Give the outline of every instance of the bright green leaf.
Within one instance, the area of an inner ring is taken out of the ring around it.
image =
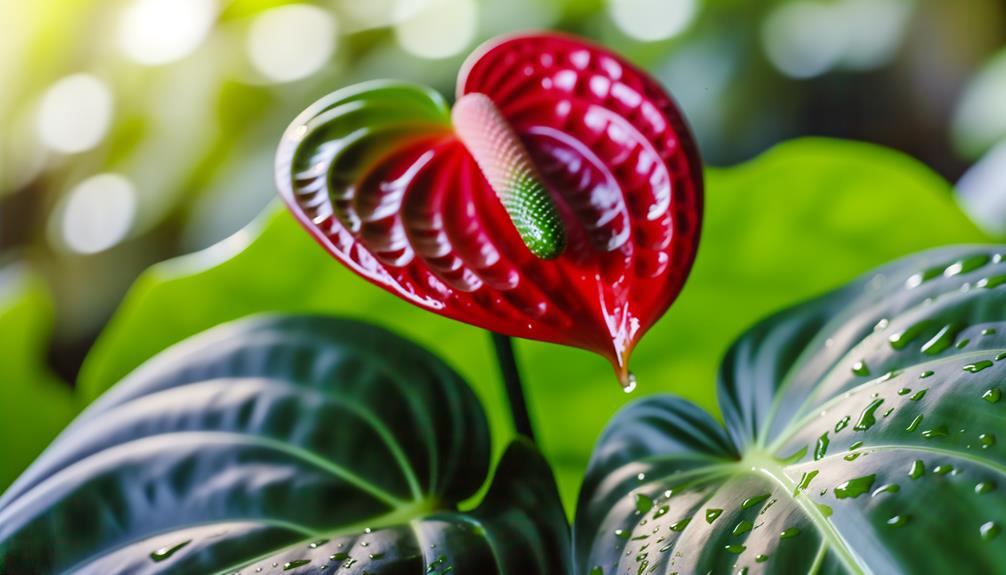
[[[0,364],[0,443],[0,488],[9,484],[58,433],[70,420],[79,408],[73,398],[70,387],[45,368],[46,347],[52,322],[52,303],[41,279],[19,264],[0,269],[0,349],[4,350]]]

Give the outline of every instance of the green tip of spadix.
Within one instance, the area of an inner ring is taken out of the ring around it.
[[[461,96],[451,112],[456,134],[471,154],[505,209],[523,242],[532,254],[543,259],[552,259],[560,256],[565,246],[565,232],[561,218],[545,184],[535,167],[526,149],[493,102],[484,94],[473,93]]]

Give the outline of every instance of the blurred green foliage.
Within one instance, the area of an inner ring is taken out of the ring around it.
[[[81,407],[71,389],[45,368],[45,355],[52,325],[53,311],[48,292],[43,281],[23,266],[16,264],[0,269],[0,385],[0,490],[14,480],[23,468],[27,466],[73,417]]]
[[[888,260],[934,246],[987,240],[956,206],[949,185],[923,165],[899,153],[872,145],[810,138],[781,145],[737,168],[708,170],[705,226],[697,264],[679,300],[638,346],[632,366],[640,381],[635,395],[623,394],[604,360],[579,350],[520,340],[517,349],[541,446],[555,467],[566,507],[570,510],[595,439],[616,409],[640,395],[661,391],[677,393],[715,412],[714,383],[721,355],[740,331],[766,314],[839,285]],[[331,313],[374,322],[414,339],[439,354],[464,375],[484,403],[492,429],[497,456],[513,433],[488,334],[411,306],[359,278],[324,253],[281,206],[274,206],[255,224],[208,250],[155,265],[139,278],[89,356],[78,381],[79,392],[90,401],[145,360],[175,342],[227,320],[262,311]]]

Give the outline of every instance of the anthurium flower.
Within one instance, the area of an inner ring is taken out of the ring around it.
[[[635,344],[676,298],[689,272],[697,247],[702,213],[702,172],[697,148],[679,109],[655,80],[610,51],[571,36],[543,33],[504,37],[488,42],[469,57],[459,75],[453,110],[434,90],[406,82],[376,81],[343,88],[314,103],[295,119],[282,139],[277,156],[277,178],[281,194],[297,218],[325,249],[356,273],[400,297],[436,313],[503,334],[575,346],[601,354],[611,362],[624,387],[634,385],[627,363]]]

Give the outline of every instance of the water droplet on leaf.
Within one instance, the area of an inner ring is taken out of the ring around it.
[[[150,553],[149,558],[155,562],[160,562],[168,559],[180,550],[191,543],[192,540],[187,540],[177,544],[160,548]]]
[[[875,474],[864,476],[848,480],[835,487],[833,491],[836,497],[840,499],[855,498],[870,490],[876,478]]]

